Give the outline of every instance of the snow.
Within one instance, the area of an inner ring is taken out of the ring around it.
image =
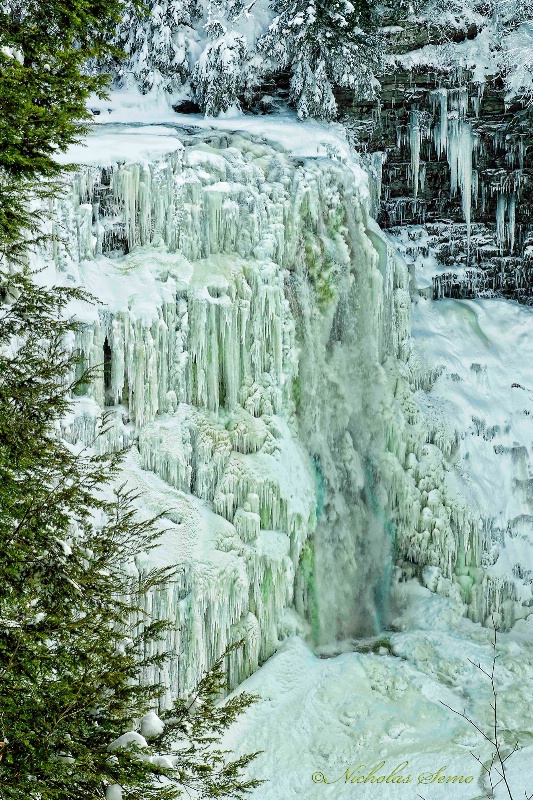
[[[405,630],[384,635],[391,649],[375,646],[376,653],[348,652],[332,658],[317,658],[299,637],[290,638],[262,668],[238,688],[261,698],[225,736],[224,745],[238,752],[263,751],[249,769],[250,775],[268,780],[253,793],[254,800],[292,800],[304,796],[310,800],[330,796],[349,798],[355,793],[369,799],[377,796],[392,800],[433,795],[440,777],[450,797],[468,800],[483,792],[483,770],[471,753],[486,760],[491,750],[476,729],[442,704],[464,711],[488,733],[490,729],[490,684],[466,656],[487,669],[492,664],[491,632],[460,617],[460,611],[414,582],[400,585],[396,600],[406,605],[394,623]],[[523,743],[529,740],[531,725],[526,706],[528,689],[523,685],[533,677],[533,653],[530,640],[526,645],[519,634],[500,635],[496,680],[507,731],[505,748],[513,745],[516,737]],[[508,761],[512,789],[531,789],[532,748],[526,746]],[[463,775],[464,782],[452,780]]]
[[[107,166],[122,161],[128,161],[133,160],[143,162],[149,161],[158,156],[181,149],[181,143],[173,127],[157,124],[141,125],[132,125],[127,128],[121,125],[109,124],[105,128],[95,127],[87,138],[80,143],[71,146],[66,154],[58,154],[55,159],[60,163],[96,164],[100,166]]]
[[[498,35],[497,31],[489,26],[484,26],[473,40],[468,39],[460,43],[448,42],[436,45],[426,45],[418,49],[401,54],[391,54],[387,56],[387,61],[391,69],[396,65],[407,70],[415,70],[425,67],[437,68],[449,71],[471,70],[473,75],[472,82],[483,84],[492,76],[498,74],[499,68],[497,41]]]
[[[4,46],[0,47],[0,51],[5,57],[15,59],[18,63],[23,64],[24,62],[24,56],[22,52],[17,48],[13,47],[9,47],[4,45]]]
[[[108,751],[113,752],[118,749],[128,747],[130,744],[140,748],[144,748],[148,747],[146,740],[142,735],[134,731],[130,731],[118,737],[118,738],[108,745]]]
[[[160,735],[164,730],[164,724],[154,711],[151,711],[143,716],[140,723],[141,735],[146,739],[154,738]]]
[[[59,163],[99,164],[103,166],[117,161],[128,160],[144,160],[179,149],[182,132],[208,129],[247,133],[261,137],[265,142],[280,145],[289,153],[296,157],[330,157],[333,151],[335,158],[348,163],[363,194],[368,180],[366,173],[354,159],[350,151],[345,132],[340,124],[329,124],[315,120],[300,121],[295,114],[289,111],[268,117],[245,114],[235,117],[206,117],[200,114],[178,114],[166,108],[159,102],[145,97],[133,91],[114,91],[109,100],[92,100],[89,104],[91,108],[102,111],[101,115],[95,117],[92,131],[82,144],[73,146],[66,153],[58,156]]]

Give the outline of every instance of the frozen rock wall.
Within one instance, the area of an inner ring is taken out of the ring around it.
[[[382,77],[382,93],[379,105],[360,104],[352,108],[346,97],[344,120],[359,148],[370,153],[382,152],[381,158],[371,160],[382,192],[374,207],[376,215],[382,227],[391,228],[413,224],[427,226],[440,260],[448,269],[436,280],[433,288],[435,297],[505,296],[530,305],[532,293],[531,165],[529,155],[531,122],[530,109],[507,97],[501,78],[483,68],[483,48],[477,55],[475,38],[462,61],[458,60],[454,69],[444,64],[439,49],[422,49],[398,56]]]

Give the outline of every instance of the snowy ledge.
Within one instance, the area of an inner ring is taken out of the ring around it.
[[[273,116],[258,116],[239,114],[216,118],[208,118],[198,114],[177,114],[162,104],[152,102],[139,103],[141,96],[133,92],[115,94],[108,100],[90,104],[92,109],[99,112],[92,131],[82,143],[73,146],[65,153],[56,157],[59,163],[74,163],[106,166],[118,162],[145,162],[182,148],[181,142],[182,136],[205,130],[217,130],[233,133],[240,132],[258,137],[266,143],[282,147],[288,155],[301,158],[315,158],[328,157],[345,163],[352,171],[361,199],[369,196],[368,175],[350,151],[345,132],[340,124],[307,120],[303,122],[290,112]]]

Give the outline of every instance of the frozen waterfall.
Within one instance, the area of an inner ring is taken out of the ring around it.
[[[73,414],[65,421],[65,435],[73,442],[91,443],[103,409],[113,421],[98,446],[112,449],[132,444],[121,476],[142,493],[141,514],[164,513],[162,542],[148,562],[139,557],[135,568],[144,570],[150,563],[179,565],[179,577],[164,590],[146,597],[147,609],[176,622],[168,643],[175,656],[165,674],[150,676],[165,682],[172,694],[186,692],[229,641],[244,638],[246,647],[233,657],[231,680],[235,685],[272,654],[284,638],[297,631],[319,645],[376,632],[387,622],[389,585],[431,567],[435,591],[456,597],[472,620],[482,620],[507,597],[481,568],[484,544],[480,517],[463,501],[449,458],[456,445],[456,432],[440,429],[420,411],[413,394],[428,378],[411,353],[409,274],[369,215],[369,195],[361,171],[330,158],[293,158],[283,147],[250,134],[180,129],[167,127],[165,153],[147,156],[141,149],[123,159],[102,158],[79,170],[55,208],[58,239],[38,256],[63,282],[84,285],[98,297],[98,306],[74,308],[86,326],[75,345],[87,365],[102,365],[100,377],[85,396],[76,397]],[[466,211],[469,204],[463,130],[456,174]],[[455,135],[441,129],[441,148]],[[414,153],[413,171],[418,183],[418,156]],[[100,134],[99,150],[105,154],[105,135]]]

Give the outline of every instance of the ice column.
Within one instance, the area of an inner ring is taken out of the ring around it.
[[[472,160],[475,141],[471,125],[467,122],[455,117],[451,122],[448,139],[448,148],[447,153],[451,176],[450,192],[453,196],[459,188],[461,194],[463,212],[467,227],[468,247],[470,243],[472,194]]]
[[[448,141],[448,90],[445,88],[440,88],[432,94],[431,99],[433,103],[437,100],[439,107],[439,120],[434,129],[434,142],[439,158],[443,153],[447,153]]]
[[[421,137],[421,133],[419,115],[419,111],[412,111],[410,119],[410,130],[411,168],[411,172],[413,187],[413,195],[415,199],[418,197],[420,161]]]
[[[506,240],[505,217],[505,214],[507,206],[506,194],[498,194],[496,208],[496,235],[498,246],[502,253],[504,249]]]

